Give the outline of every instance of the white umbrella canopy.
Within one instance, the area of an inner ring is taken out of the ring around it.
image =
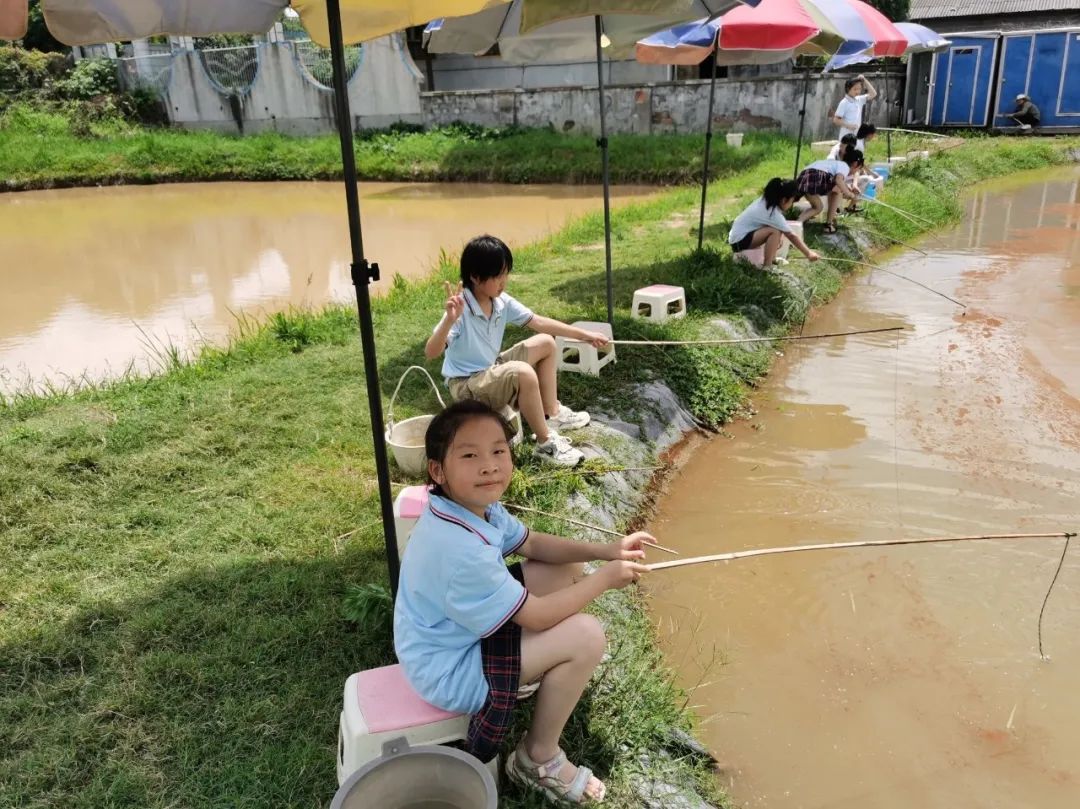
[[[425,33],[425,47],[433,53],[479,54],[488,52],[497,44],[501,58],[513,62],[532,62],[555,59],[570,60],[588,60],[595,55],[594,17],[602,16],[604,53],[610,58],[632,57],[636,42],[649,34],[682,22],[718,14],[737,5],[737,0],[578,0],[574,2],[556,2],[552,0],[514,0],[510,5],[493,8],[464,17],[445,18],[432,23]]]
[[[48,28],[55,38],[69,46],[136,39],[163,34],[202,36],[226,33],[257,34],[266,32],[290,4],[288,0],[42,0],[41,5]],[[468,15],[488,8],[505,5],[509,0],[340,0],[343,42],[350,43],[365,41],[443,16]],[[314,41],[323,46],[329,46],[329,35],[326,0],[294,0],[293,5]],[[0,39],[19,39],[26,33],[28,0],[0,0]]]

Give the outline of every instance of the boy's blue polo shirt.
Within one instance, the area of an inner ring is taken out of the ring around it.
[[[490,317],[486,316],[470,290],[466,289],[463,293],[465,309],[462,315],[451,328],[447,337],[447,346],[442,369],[445,378],[469,377],[494,365],[500,352],[507,323],[521,326],[526,324],[535,316],[531,310],[505,292],[492,300],[492,313]]]
[[[528,529],[497,502],[488,509],[486,521],[451,500],[432,494],[428,506],[415,525],[402,559],[394,620],[395,651],[409,682],[426,701],[445,710],[472,713],[479,711],[488,696],[488,686],[482,671],[480,640],[496,631],[516,614],[526,600],[527,590],[510,574],[503,558],[519,549],[528,537]]]

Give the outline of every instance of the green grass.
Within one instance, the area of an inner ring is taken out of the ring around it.
[[[70,120],[60,113],[43,111],[17,103],[0,116],[0,188],[11,190],[103,184],[235,180],[299,180],[340,178],[342,169],[337,136],[299,138],[270,133],[237,138],[214,133],[133,127],[111,118],[90,127],[92,137],[75,137]],[[516,183],[596,183],[601,179],[600,155],[593,136],[566,135],[547,130],[491,130],[459,125],[431,131],[365,133],[354,142],[357,167],[360,179],[395,181],[482,181]],[[615,135],[610,138],[611,178],[614,183],[673,184],[692,182],[702,174],[702,135],[674,135],[658,137]],[[714,140],[711,168],[712,176],[730,175],[776,150],[777,137],[758,136],[739,151]]]
[[[325,805],[334,790],[334,750],[341,687],[348,673],[392,659],[385,609],[352,590],[386,584],[361,356],[352,309],[331,307],[321,312],[289,311],[190,364],[172,363],[162,375],[70,392],[18,395],[0,405],[0,807],[264,807]],[[697,191],[689,187],[615,213],[616,335],[694,336],[713,332],[717,316],[777,334],[801,319],[807,300],[774,277],[738,269],[723,249],[692,253]],[[656,750],[666,725],[692,725],[635,597],[621,593],[601,609],[613,619],[611,663],[573,719],[567,738],[570,755],[586,758],[610,781],[613,806],[635,806],[631,782],[642,754]],[[620,348],[620,360],[597,379],[568,375],[561,380],[568,404],[635,416],[650,405],[634,398],[631,385],[652,378],[666,379],[703,420],[717,425],[737,412],[747,389],[767,368],[771,350]],[[593,215],[518,253],[509,290],[542,313],[566,320],[603,319],[602,219]],[[957,216],[960,189],[985,176],[1062,161],[1062,142],[998,140],[966,146],[896,174],[885,198],[944,224]],[[442,308],[440,280],[454,271],[445,263],[431,280],[398,283],[373,305],[384,398],[407,365],[425,364],[421,348]],[[791,144],[762,139],[774,155],[712,185],[707,231],[711,244],[769,177],[791,171]],[[542,469],[523,453],[508,498],[557,513],[574,493],[600,498],[597,477]],[[667,328],[648,328],[625,317],[632,290],[653,280],[685,284],[693,315]],[[820,303],[841,287],[844,267],[794,262],[791,268]],[[410,380],[403,388],[401,415],[435,410],[426,382]],[[704,769],[680,758],[650,765],[714,788]],[[867,214],[874,227],[904,239],[912,235],[910,224],[874,207]],[[511,789],[503,806],[537,806],[535,800]],[[565,532],[566,526],[541,518],[536,526]]]

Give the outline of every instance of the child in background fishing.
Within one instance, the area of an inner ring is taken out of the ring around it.
[[[880,183],[882,179],[865,161],[866,144],[875,139],[877,130],[875,125],[871,123],[865,123],[860,125],[859,129],[855,136],[855,148],[864,154],[864,163],[857,171],[850,185],[862,195],[868,186],[875,183]],[[847,213],[856,213],[863,210],[857,206],[857,201],[851,201],[847,207]]]
[[[445,710],[472,714],[467,741],[469,752],[486,762],[496,757],[507,732],[522,683],[540,682],[532,724],[506,762],[507,776],[556,800],[581,803],[603,801],[605,786],[586,768],[569,763],[558,744],[562,731],[604,652],[606,641],[601,622],[581,610],[605,591],[635,583],[644,571],[644,542],[654,539],[641,531],[611,543],[578,542],[528,529],[499,503],[514,470],[509,441],[514,432],[502,416],[482,402],[467,399],[452,404],[433,419],[425,436],[429,481],[433,486],[428,508],[417,522],[403,555],[394,618],[395,650],[407,678],[420,697]],[[584,561],[607,561],[595,573],[583,575]],[[506,567],[505,556],[520,554],[526,560]]]
[[[799,222],[806,222],[820,214],[823,209],[822,196],[827,196],[828,202],[827,220],[825,227],[825,233],[836,233],[835,219],[840,199],[857,200],[859,194],[849,186],[849,177],[853,170],[863,167],[863,154],[858,149],[847,149],[842,160],[820,160],[811,164],[799,174],[797,181],[798,194],[804,195],[812,206],[799,217]]]
[[[847,149],[856,147],[856,136],[853,134],[844,134],[834,145],[826,157],[827,160],[841,160],[846,153]]]
[[[772,178],[765,187],[762,195],[743,210],[732,223],[728,241],[732,249],[736,253],[764,246],[764,268],[773,264],[782,239],[786,237],[799,251],[811,261],[818,261],[819,255],[808,247],[799,235],[792,231],[783,213],[791,208],[799,196],[795,181]]]
[[[575,466],[584,459],[584,455],[559,433],[588,425],[591,416],[583,411],[576,412],[561,404],[558,398],[555,336],[568,337],[603,348],[609,339],[601,333],[587,331],[534,313],[504,291],[513,265],[513,254],[503,241],[487,234],[469,241],[462,253],[460,265],[461,281],[455,290],[446,285],[445,313],[425,345],[425,356],[431,360],[446,352],[442,372],[453,399],[475,398],[498,410],[510,405],[518,410],[536,437],[535,455],[542,460],[562,466]],[[508,322],[539,333],[499,353]]]

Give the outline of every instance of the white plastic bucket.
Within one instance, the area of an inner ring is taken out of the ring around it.
[[[341,786],[333,798],[330,809],[497,809],[497,790],[491,772],[476,758],[462,751],[442,746],[410,747],[405,739],[401,738],[384,745],[382,756],[353,773]]]
[[[390,448],[397,465],[406,473],[412,475],[423,475],[426,468],[425,439],[426,430],[435,416],[427,415],[413,417],[395,424],[393,410],[397,395],[404,380],[411,371],[420,371],[430,382],[441,407],[446,407],[436,384],[427,371],[419,366],[410,366],[403,373],[392,396],[388,410],[387,427],[385,433],[385,439]]]
[[[727,145],[737,148],[741,148],[743,141],[744,133],[734,133],[730,132],[726,134],[726,139]]]

